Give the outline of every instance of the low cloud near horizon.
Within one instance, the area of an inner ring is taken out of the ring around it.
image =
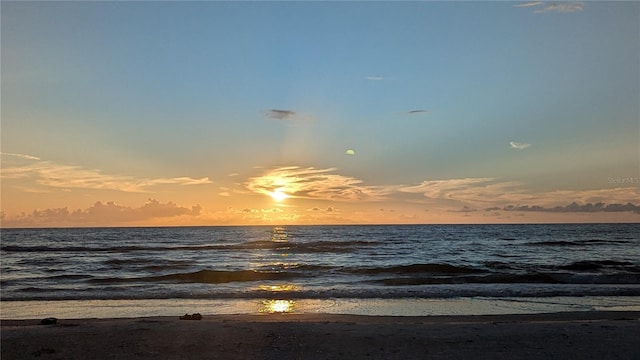
[[[262,224],[276,221],[285,222],[305,221],[309,223],[341,223],[366,221],[371,219],[371,213],[358,208],[361,204],[380,202],[371,208],[398,206],[398,220],[407,221],[410,217],[400,218],[427,209],[434,216],[416,218],[416,222],[448,220],[447,214],[460,213],[474,217],[485,216],[491,211],[499,212],[503,211],[513,215],[536,212],[544,213],[627,213],[626,220],[640,213],[640,189],[636,186],[623,186],[580,190],[552,189],[548,190],[532,189],[522,182],[490,177],[477,177],[425,180],[415,185],[389,184],[372,184],[358,178],[340,173],[337,168],[320,168],[297,166],[282,166],[273,168],[257,167],[253,170],[258,174],[235,183],[243,189],[226,186],[216,186],[217,193],[228,204],[236,195],[250,203],[246,196],[270,196],[276,191],[287,193],[288,200],[269,209],[250,209],[244,205],[237,211],[215,208],[205,211],[200,205],[182,206],[170,201],[165,203],[152,199],[138,207],[121,205],[113,201],[105,202],[97,201],[87,208],[74,210],[62,206],[36,210],[26,213],[2,213],[2,227],[126,226],[153,225],[183,225]],[[188,184],[192,182],[188,177],[178,182]],[[156,183],[175,180],[156,179]],[[335,202],[343,211],[335,211]],[[308,209],[312,211],[299,211],[295,207]],[[14,176],[25,174],[19,171]],[[24,178],[17,177],[18,182]]]
[[[518,211],[541,212],[569,212],[580,213],[587,212],[591,213],[596,212],[632,212],[640,215],[640,205],[636,205],[629,202],[625,204],[619,203],[614,203],[606,204],[601,202],[581,204],[574,202],[565,206],[546,207],[535,205],[511,205],[501,208],[488,208],[484,211],[504,210],[502,211]]]
[[[30,213],[13,216],[7,216],[3,211],[2,216],[2,227],[38,227],[51,226],[55,227],[66,226],[108,226],[144,223],[156,219],[182,217],[196,217],[201,214],[202,208],[199,204],[189,208],[178,205],[172,202],[162,203],[154,199],[149,199],[144,205],[137,207],[123,206],[110,201],[105,203],[98,201],[91,206],[85,209],[70,210],[66,207],[58,208],[49,208],[41,210],[34,210]]]

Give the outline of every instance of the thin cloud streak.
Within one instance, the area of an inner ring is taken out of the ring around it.
[[[532,2],[521,4],[514,5],[514,7],[528,7],[537,6],[542,4],[545,2],[539,1],[535,1],[537,2]]]
[[[33,156],[25,154],[12,153],[0,152],[0,155],[5,156],[19,157],[20,158],[30,160],[41,160],[40,158]]]
[[[265,116],[271,119],[282,120],[294,120],[297,113],[295,111],[278,109],[270,109],[265,112]]]
[[[531,144],[515,142],[516,141],[512,141],[509,143],[511,149],[522,150],[531,147]]]
[[[543,13],[550,12],[567,13],[583,11],[585,6],[585,3],[581,1],[577,2],[557,2],[549,3],[541,1],[537,1],[514,5],[514,7],[525,8],[535,8],[534,13]]]
[[[534,204],[545,207],[555,207],[559,205],[573,202],[582,203],[597,203],[601,202],[614,203],[627,203],[629,199],[640,199],[640,194],[637,187],[625,187],[605,189],[579,190],[563,190],[535,192],[527,191],[523,183],[508,181],[500,181],[494,178],[466,178],[462,179],[432,180],[423,182],[419,185],[401,188],[400,191],[412,193],[420,193],[431,203],[438,203],[438,201],[448,201],[462,205],[471,205],[475,207],[503,207],[512,204]]]
[[[284,109],[270,109],[263,112],[264,116],[269,119],[276,120],[293,124],[298,123],[302,123],[307,122],[313,120],[313,117],[311,115],[298,112],[292,110]]]
[[[535,10],[534,13],[557,12],[563,13],[578,12],[584,10],[584,2],[565,2],[561,3],[552,3],[540,9]]]

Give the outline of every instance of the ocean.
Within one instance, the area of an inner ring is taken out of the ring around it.
[[[2,229],[0,252],[1,264],[0,293],[4,318],[10,305],[57,301],[73,302],[138,300],[154,303],[245,300],[258,301],[321,302],[326,300],[364,303],[386,299],[415,304],[415,300],[430,301],[469,299],[498,302],[507,300],[513,302],[546,299],[579,299],[604,303],[614,298],[613,306],[640,306],[640,224],[535,224],[529,225],[422,225],[278,226],[10,229]]]

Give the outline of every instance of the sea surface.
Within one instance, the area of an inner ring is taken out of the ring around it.
[[[596,297],[640,297],[640,224],[554,224],[550,225],[441,225],[188,227],[126,228],[2,229],[0,251],[1,266],[0,293],[2,301],[196,299],[441,299],[467,297],[495,298]]]

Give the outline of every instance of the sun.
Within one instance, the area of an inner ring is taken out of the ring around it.
[[[275,201],[280,202],[288,198],[289,196],[281,190],[280,189],[276,189],[276,190],[270,193],[270,195]]]

